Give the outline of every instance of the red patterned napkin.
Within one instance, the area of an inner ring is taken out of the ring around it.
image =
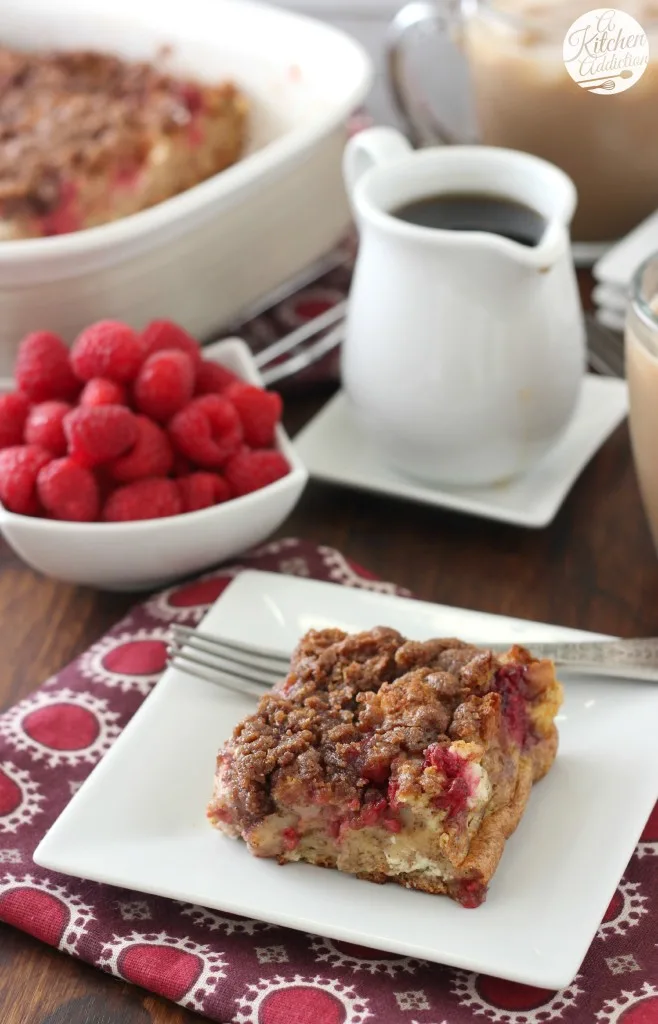
[[[394,585],[378,582],[337,552],[291,539],[268,544],[236,564],[190,583],[175,586],[134,609],[116,628],[32,695],[0,717],[0,918],[60,949],[225,1024],[465,1024],[479,1018],[504,1024],[656,1024],[658,1020],[658,963],[656,921],[658,910],[658,807],[654,812],[576,980],[562,992],[547,991],[289,930],[219,912],[59,875],[33,865],[32,850],[140,705],[164,668],[166,624],[174,621],[197,622],[231,579],[244,567],[312,577],[368,589],[396,592]]]

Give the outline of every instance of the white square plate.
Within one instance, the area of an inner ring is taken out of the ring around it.
[[[314,933],[552,989],[572,982],[653,806],[658,786],[658,686],[608,681],[567,682],[565,704],[559,718],[561,751],[548,777],[536,786],[521,824],[507,846],[484,906],[468,911],[445,898],[409,891],[395,885],[377,886],[340,873],[306,865],[280,865],[251,857],[245,846],[212,830],[205,819],[217,748],[255,702],[170,669],[38,847],[34,859],[41,867],[248,916]],[[244,572],[231,584],[205,618],[203,628],[243,642],[256,637],[261,643],[287,652],[308,628],[336,626],[353,631],[385,623],[416,639],[452,634],[482,642],[547,640],[583,637],[574,631],[275,574]]]
[[[368,490],[526,527],[542,528],[552,521],[578,476],[597,450],[626,416],[628,407],[627,387],[625,381],[591,375],[586,375],[578,407],[569,427],[552,450],[524,476],[494,487],[464,489],[431,487],[405,477],[382,462],[380,454],[355,423],[345,393],[339,392],[295,438],[295,447],[313,477],[345,486]]]

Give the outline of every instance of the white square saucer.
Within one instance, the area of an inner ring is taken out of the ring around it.
[[[374,445],[363,434],[352,415],[347,398],[342,391],[332,398],[294,440],[294,446],[312,477],[329,482],[385,494],[530,528],[543,528],[553,520],[569,491],[589,460],[625,417],[629,408],[626,381],[588,374],[585,378],[578,407],[569,426],[556,445],[525,475],[504,484],[483,488],[447,488],[432,487],[406,477],[386,465]]]

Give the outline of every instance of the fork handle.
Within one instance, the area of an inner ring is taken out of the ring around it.
[[[262,371],[261,375],[264,383],[268,388],[271,384],[292,376],[308,368],[318,362],[344,341],[345,326],[343,320],[319,340],[308,346],[295,355]]]
[[[535,657],[552,659],[556,665],[580,674],[593,674],[644,681],[658,681],[658,638],[639,638],[602,641],[551,643],[528,643],[528,648]]]

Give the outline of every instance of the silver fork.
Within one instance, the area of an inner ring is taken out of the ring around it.
[[[624,354],[624,344],[622,334],[611,330],[600,323],[590,314],[585,314],[585,320],[586,328],[588,360],[590,368],[602,375],[621,378],[625,377]]]
[[[289,671],[290,657],[266,648],[242,644],[216,637],[204,632],[180,625],[171,625],[168,649],[168,665],[184,670],[188,674],[220,685],[239,693],[246,693],[259,697],[272,688],[274,684],[284,679]]]
[[[348,302],[343,301],[255,354],[254,361],[261,371],[262,380],[267,386],[292,376],[313,365],[342,343],[344,335],[344,318]],[[321,279],[331,271],[347,266],[353,259],[348,251],[341,247],[317,261],[303,272],[262,298],[250,308],[242,310],[240,318],[226,328],[225,333],[239,335],[243,324],[275,308],[279,303]],[[287,359],[282,360],[281,356],[291,353]]]
[[[248,693],[259,697],[276,683],[284,679],[289,671],[289,657],[271,649],[224,639],[180,625],[172,625],[168,651],[169,664],[197,677],[241,693]],[[637,681],[658,682],[658,638],[551,643],[530,643],[529,647],[534,657],[549,658],[571,675],[602,676]],[[478,645],[498,653],[508,650],[511,644],[483,644]]]
[[[254,360],[261,373],[264,383],[268,386],[276,382],[289,377],[314,364],[340,344],[344,338],[344,319],[348,302],[343,301],[298,328],[290,334],[275,342],[254,356]],[[295,354],[294,350],[318,335],[320,339],[308,345]],[[279,362],[275,362],[280,356],[290,352],[294,353],[286,359]],[[333,328],[324,334],[328,327]]]

